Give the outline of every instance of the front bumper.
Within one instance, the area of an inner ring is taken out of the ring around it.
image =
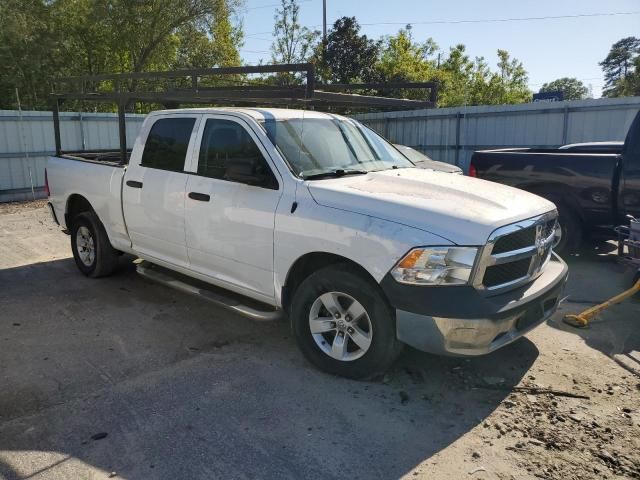
[[[391,278],[385,278],[381,284],[396,311],[397,339],[417,349],[437,354],[469,356],[486,354],[511,343],[548,319],[558,307],[568,275],[567,265],[554,254],[541,275],[528,285],[499,295],[488,296],[472,287],[420,287],[401,285]]]

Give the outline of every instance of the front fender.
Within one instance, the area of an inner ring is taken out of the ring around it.
[[[365,215],[318,205],[311,199],[298,199],[298,206],[294,213],[284,209],[277,213],[275,223],[274,248],[275,290],[278,298],[286,281],[288,272],[298,259],[307,253],[318,252],[327,253],[343,257],[357,264],[367,271],[378,284],[389,271],[412,247],[431,245],[453,245],[450,241],[420,229]],[[276,299],[281,303],[281,298]]]

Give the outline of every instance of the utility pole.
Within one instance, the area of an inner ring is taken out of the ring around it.
[[[327,27],[326,6],[326,0],[323,0],[323,49],[326,49],[327,35]]]

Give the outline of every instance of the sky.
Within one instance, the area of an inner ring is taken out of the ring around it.
[[[337,18],[354,15],[362,27],[361,32],[373,38],[394,34],[406,24],[411,23],[414,40],[423,41],[431,36],[444,51],[459,43],[465,44],[470,57],[483,56],[494,69],[497,62],[496,49],[504,49],[522,62],[529,75],[529,87],[537,92],[544,83],[565,76],[578,78],[591,88],[595,98],[600,96],[604,83],[603,74],[598,62],[605,58],[612,44],[619,39],[629,36],[640,36],[640,0],[539,0],[535,1],[461,0],[434,1],[430,0],[327,0],[327,22],[329,27]],[[274,16],[279,0],[245,0],[245,5],[239,16],[244,25],[245,41],[240,53],[247,65],[256,64],[261,59],[269,63]],[[300,21],[304,25],[317,30],[322,30],[322,0],[300,0]],[[636,12],[636,14],[538,20],[489,22],[484,20],[575,15],[589,15],[615,12]],[[472,19],[475,23],[451,23]],[[427,24],[423,22],[444,22]]]

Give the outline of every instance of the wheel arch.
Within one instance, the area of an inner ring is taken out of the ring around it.
[[[560,183],[550,182],[538,182],[519,185],[516,187],[531,193],[535,194],[550,200],[548,196],[558,197],[565,205],[571,209],[572,213],[576,215],[582,222],[583,218],[582,211],[580,207],[578,199],[574,196],[573,192],[568,191],[566,185]]]
[[[66,203],[65,212],[65,225],[69,231],[71,227],[71,220],[78,214],[83,212],[87,212],[96,213],[90,202],[83,195],[74,193],[69,196]]]
[[[281,302],[283,309],[287,312],[289,311],[292,299],[295,294],[297,288],[309,275],[322,268],[335,264],[345,264],[368,280],[378,285],[374,277],[366,269],[356,262],[346,257],[333,253],[318,251],[305,253],[295,261],[288,270],[281,293]],[[380,290],[384,297],[384,292],[380,289]]]

